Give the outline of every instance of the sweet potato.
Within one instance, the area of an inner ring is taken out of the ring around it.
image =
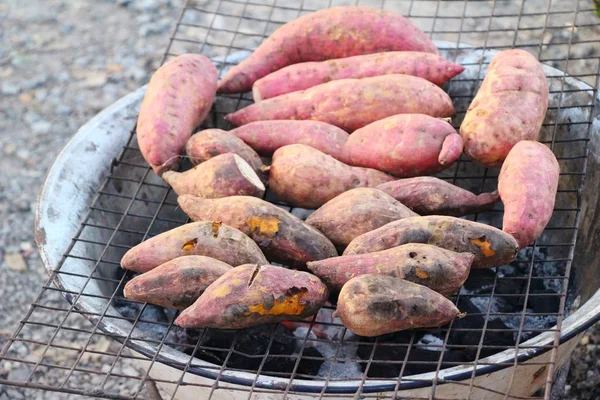
[[[365,54],[393,51],[419,51],[437,54],[437,49],[425,33],[405,17],[383,10],[361,7],[337,7],[314,12],[296,19],[282,26],[257,48],[251,56],[230,70],[219,84],[219,93],[238,93],[250,90],[254,82],[272,72],[292,64],[308,61],[319,61]]]
[[[402,74],[420,77],[441,87],[449,80],[464,71],[464,67],[450,62],[436,54],[420,52],[403,51],[405,52],[387,52],[356,56],[319,62],[309,62],[291,65],[270,74],[256,81],[253,86],[253,96],[255,102],[296,91],[304,90],[323,83],[335,80],[353,78],[362,78],[393,74]]]
[[[265,187],[260,178],[248,163],[238,155],[231,153],[225,153],[217,156],[182,173],[173,171],[167,171],[162,176],[178,195],[188,194],[208,198],[217,198],[238,195],[246,195],[262,197],[265,191]]]
[[[470,105],[461,126],[460,131],[465,143],[465,154],[476,162],[487,167],[495,167],[500,166],[512,147],[521,140],[534,140],[538,137],[548,106],[549,91],[546,77],[541,65],[534,57],[524,50],[513,49],[498,53],[491,61],[487,74],[477,94]]]
[[[302,91],[286,94],[259,102],[227,115],[226,119],[235,126],[263,120],[316,120],[332,124],[350,132],[387,117],[398,114],[425,114],[435,117],[451,117],[455,115],[454,107],[450,98],[441,88],[421,78],[405,75],[394,74],[360,79],[343,79],[322,84]]]
[[[349,166],[313,148],[300,144],[283,146],[274,153],[269,174],[269,187],[274,194],[289,205],[306,208],[315,208],[319,207],[340,194],[348,190],[359,187],[374,187],[384,182],[390,181],[394,178],[382,172],[372,169]]]
[[[457,252],[470,252],[476,256],[471,267],[480,268],[497,267],[511,262],[516,256],[520,248],[512,236],[496,228],[477,222],[446,216],[422,216],[407,218],[389,223],[380,228],[359,236],[352,241],[346,249],[343,254],[348,255],[370,253],[379,251],[409,243],[425,243],[440,247]]]
[[[343,193],[334,198],[323,205],[306,219],[306,223],[313,226],[322,232],[337,246],[347,246],[355,237],[378,228],[392,221],[418,215],[390,196],[380,190],[369,188],[356,188]]]
[[[462,154],[462,140],[451,125],[443,120],[420,114],[399,114],[372,123],[354,132],[348,140],[344,148],[344,160],[351,165],[378,169],[402,177],[407,177],[435,173],[447,168]]]
[[[204,199],[191,196],[179,196],[178,202],[183,211],[194,220],[218,219],[224,223],[235,227],[246,234],[258,244],[272,261],[281,263],[293,267],[304,268],[307,262],[337,256],[336,250],[332,243],[320,232],[293,215],[273,204],[257,198],[245,196],[235,196],[219,199]]]
[[[394,277],[382,275],[360,275],[350,280],[343,286],[338,299],[336,311],[333,315],[340,317],[343,325],[356,334],[362,336],[376,336],[398,331],[416,328],[437,327],[445,324],[461,314],[452,302],[440,294],[424,286]]]
[[[249,263],[267,264],[268,262],[261,250],[250,238],[237,229],[219,222],[212,222],[205,221],[186,224],[151,238],[130,249],[123,257],[121,261],[121,268],[141,273],[149,271],[175,258],[188,255],[201,255],[213,258],[233,266]]]
[[[164,171],[175,168],[179,162],[179,156],[185,147],[187,141],[197,126],[204,120],[210,109],[214,100],[217,84],[217,70],[209,59],[201,55],[195,54],[184,54],[169,61],[159,68],[153,76],[150,81],[140,109],[137,125],[137,138],[141,153],[156,173],[160,175]]]
[[[460,217],[469,214],[482,212],[491,209],[499,200],[498,191],[476,195],[471,192],[451,184],[441,179],[433,177],[416,177],[414,178],[401,179],[381,184],[376,188],[385,192],[412,210],[421,215],[447,215]]]
[[[315,314],[323,306],[328,296],[328,289],[318,278],[309,273],[268,265],[243,265],[228,271],[210,285],[193,305],[182,312],[175,322],[179,327],[190,328],[204,327],[226,329],[240,329],[256,325],[291,320],[301,320]]]
[[[233,267],[213,258],[201,256],[183,256],[174,259],[134,278],[127,283],[124,288],[124,296],[129,299],[152,304],[168,308],[183,310],[194,303],[209,285]]]
[[[307,268],[317,276],[332,289],[340,289],[349,280],[356,276],[368,274],[388,275],[403,279],[426,286],[435,291],[447,296],[456,293],[468,277],[474,257],[472,253],[458,253],[427,244],[410,243],[373,253],[353,255],[336,257],[307,263]]]
[[[343,147],[348,139],[349,134],[338,127],[319,121],[293,120],[276,121],[259,121],[247,124],[234,129],[228,132],[241,139],[260,154],[264,156],[271,156],[277,149],[286,145],[295,144],[303,144],[314,148],[339,160],[342,153]]]
[[[513,235],[521,247],[526,247],[541,235],[552,215],[557,192],[560,169],[558,161],[551,150],[543,144],[533,141],[521,141],[514,146],[508,154],[502,166],[498,180],[498,189],[504,206],[503,231]]]

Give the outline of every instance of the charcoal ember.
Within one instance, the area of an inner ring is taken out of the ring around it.
[[[471,270],[468,278],[463,285],[463,291],[474,294],[481,294],[490,293],[493,287],[495,275],[494,269],[475,269]]]
[[[531,309],[532,313],[557,313],[560,308],[560,296],[555,292],[551,290],[545,289],[536,289],[534,290],[532,289],[528,298],[527,307]]]

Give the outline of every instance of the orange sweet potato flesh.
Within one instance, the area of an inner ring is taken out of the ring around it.
[[[459,311],[452,302],[440,294],[424,286],[391,276],[379,275],[360,275],[350,280],[343,286],[338,299],[336,312],[334,316],[339,316],[344,326],[357,335],[371,337],[404,330],[417,328],[436,327],[446,324],[459,315]]]
[[[288,65],[309,61],[319,61],[365,54],[393,51],[421,51],[437,54],[437,49],[428,36],[408,19],[400,15],[378,9],[362,7],[335,7],[314,12],[291,21],[278,29],[256,49],[250,57],[231,69],[219,84],[219,93],[236,93],[249,91],[255,81]]]
[[[185,147],[187,141],[197,126],[203,121],[210,110],[215,97],[217,81],[217,70],[209,59],[203,56],[195,54],[183,54],[169,61],[159,68],[151,79],[140,109],[137,125],[137,134],[138,142],[142,155],[158,175],[165,171],[176,168],[179,163],[179,157]]]
[[[447,168],[462,155],[462,140],[453,127],[445,121],[422,114],[399,114],[372,123],[354,132],[348,140],[344,148],[344,161],[351,165],[376,169],[387,172],[400,177],[408,177],[436,173]]]
[[[192,305],[200,296],[209,285],[233,267],[213,258],[201,256],[182,256],[167,262],[149,271],[135,277],[124,286],[124,296],[129,299],[169,308],[182,310]]]
[[[179,196],[178,202],[182,210],[194,220],[218,219],[231,226],[235,227],[246,234],[256,242],[267,255],[269,260],[297,268],[305,268],[306,262],[337,256],[337,252],[333,244],[320,232],[297,217],[273,204],[257,198],[246,196],[235,196],[219,199],[206,199],[190,196]]]
[[[376,252],[409,243],[426,243],[456,252],[469,252],[475,255],[472,268],[487,268],[501,266],[511,262],[516,256],[519,250],[518,244],[512,236],[496,228],[480,223],[448,216],[421,216],[402,219],[389,223],[375,230],[356,237],[344,251],[344,255],[362,254]]]
[[[421,215],[446,215],[459,217],[492,209],[499,199],[499,195],[497,191],[489,193],[482,193],[478,195],[435,177],[415,177],[391,181],[380,185],[376,188],[385,192],[412,210]]]
[[[281,200],[292,206],[307,208],[317,208],[344,192],[354,188],[363,187],[374,187],[385,182],[392,181],[394,177],[373,169],[349,166],[337,160],[330,156],[308,146],[300,144],[283,146],[275,152],[272,159],[272,163],[269,173],[269,186],[272,192]]]
[[[209,222],[206,217],[202,222],[189,223],[153,237],[130,249],[121,260],[121,268],[141,273],[149,271],[169,261],[182,256],[193,255],[201,255],[213,258],[233,266],[249,263],[255,263],[264,264],[268,262],[261,250],[250,238],[237,229],[219,222]]]
[[[328,296],[328,289],[318,278],[309,273],[268,265],[243,265],[232,269],[213,282],[193,305],[183,311],[175,321],[176,325],[186,328],[195,328],[204,327],[224,329],[240,329],[261,324],[303,319],[316,314],[326,301]]]
[[[487,75],[468,109],[460,129],[460,133],[464,140],[465,154],[476,162],[487,167],[496,167],[500,166],[512,147],[521,140],[537,140],[548,106],[549,90],[545,74],[540,63],[530,54],[523,50],[513,49],[498,53],[492,60],[489,66]]]
[[[334,198],[323,205],[306,219],[306,223],[315,227],[331,240],[334,245],[344,247],[348,245],[355,237],[378,228],[392,221],[418,215],[404,205],[382,191],[371,188],[356,188],[343,193]]]
[[[450,62],[436,54],[424,52],[398,51],[356,56],[319,62],[308,62],[291,65],[274,72],[256,81],[253,86],[253,96],[255,102],[296,91],[304,90],[320,84],[335,80],[353,78],[357,79],[376,76],[394,74],[402,74],[420,77],[440,86],[444,85],[448,80],[463,72],[465,67]]]
[[[360,79],[343,79],[322,84],[308,89],[279,96],[256,103],[230,114],[225,117],[234,127],[257,121],[272,120],[317,120],[337,126],[349,133],[376,121],[398,114],[424,114],[434,117],[451,117],[455,115],[455,110],[450,98],[441,88],[421,78],[405,75],[394,74]]]
[[[219,155],[204,162],[185,172],[166,171],[162,176],[178,195],[188,194],[208,198],[218,198],[237,195],[245,195],[262,197],[265,191],[265,187],[260,178],[248,163],[237,154],[227,153]]]
[[[456,293],[468,277],[474,257],[472,253],[458,253],[427,244],[410,243],[373,253],[335,257],[324,260],[307,263],[307,268],[331,288],[339,290],[349,280],[359,275],[374,274],[391,276],[403,279],[426,286],[435,291],[446,296]]]
[[[530,244],[541,235],[552,215],[557,192],[560,170],[559,163],[551,150],[541,143],[532,141],[521,141],[512,148],[502,166],[498,180],[498,189],[504,205],[503,231],[513,235],[521,247],[525,247]]]

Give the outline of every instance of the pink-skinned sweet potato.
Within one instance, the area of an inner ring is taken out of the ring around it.
[[[271,261],[298,268],[305,268],[306,262],[337,256],[337,252],[333,244],[320,232],[297,217],[275,205],[258,198],[246,196],[235,196],[218,199],[206,199],[190,196],[179,196],[178,202],[182,210],[194,220],[206,220],[217,219],[244,232],[260,246]]]
[[[343,130],[335,126],[319,121],[295,120],[276,120],[274,121],[259,121],[250,123],[231,130],[230,133],[238,137],[260,154],[264,156],[271,156],[277,149],[286,145],[295,144],[303,144],[314,148],[339,160],[342,153],[343,147],[348,139],[349,134]]]
[[[436,54],[424,52],[398,51],[356,56],[319,62],[308,62],[287,66],[256,81],[253,86],[253,97],[256,102],[288,93],[307,89],[334,80],[354,78],[354,79],[393,74],[402,74],[420,77],[441,87],[449,80],[464,71],[464,67],[448,61]]]
[[[266,323],[273,323],[291,320],[301,320],[317,313],[327,300],[329,290],[318,278],[309,273],[268,265],[242,265],[228,271],[210,285],[193,305],[183,311],[175,321],[176,325],[186,328],[196,328],[203,327],[225,329],[240,329]]]
[[[309,216],[305,222],[315,227],[331,240],[334,245],[344,247],[348,245],[355,237],[378,228],[390,222],[407,217],[418,216],[414,212],[382,191],[371,188],[356,188],[342,193],[326,203]]]
[[[560,170],[559,164],[553,153],[547,146],[535,141],[521,141],[511,149],[502,166],[498,180],[498,190],[504,206],[503,231],[508,233],[515,237],[520,247],[525,247],[533,242],[543,231],[552,216],[558,185]]]
[[[390,181],[394,178],[380,171],[372,169],[349,166],[320,151],[301,144],[283,146],[274,153],[271,167],[269,171],[269,186],[272,192],[281,200],[292,206],[307,208],[317,208],[342,193],[351,189],[361,187],[374,187],[382,183]]]
[[[208,198],[218,198],[237,195],[245,195],[262,197],[265,191],[265,187],[260,178],[248,163],[237,154],[228,153],[219,155],[204,162],[185,172],[167,171],[161,176],[173,189],[179,195],[188,194]]]
[[[322,84],[302,91],[290,93],[259,102],[227,115],[226,119],[233,125],[238,126],[257,121],[270,120],[317,120],[337,126],[349,132],[356,130],[376,121],[398,114],[425,114],[435,117],[451,117],[455,115],[454,107],[450,98],[442,89],[424,79],[407,75],[394,74],[360,79],[342,79]]]
[[[492,59],[485,79],[468,109],[460,129],[464,142],[465,154],[474,161],[486,167],[496,167],[500,166],[513,146],[521,140],[537,140],[548,106],[549,92],[546,76],[540,63],[530,54],[524,50],[510,49],[499,53]]]
[[[402,219],[389,223],[375,230],[356,237],[347,247],[343,255],[365,254],[383,250],[409,243],[426,243],[456,252],[469,252],[475,255],[472,268],[487,268],[501,266],[509,263],[515,258],[519,250],[518,244],[512,236],[494,227],[480,223],[448,216],[421,216]]]
[[[249,91],[255,81],[288,65],[309,61],[320,61],[335,58],[392,51],[418,51],[438,54],[437,49],[428,36],[408,19],[400,15],[378,9],[361,7],[349,7],[345,6],[326,9],[314,12],[291,21],[278,29],[254,51],[251,56],[230,70],[219,84],[219,93],[236,93]]]
[[[462,150],[462,140],[460,136],[450,124],[443,120],[422,114],[399,114],[372,123],[354,132],[348,140],[344,148],[344,160],[351,165],[376,169],[387,172],[400,177],[409,177],[435,173],[447,168],[460,157]]]
[[[169,61],[159,68],[153,76],[150,81],[140,109],[137,124],[137,138],[141,153],[156,173],[160,175],[167,170],[174,169],[179,163],[179,157],[185,147],[187,141],[197,126],[203,121],[210,110],[215,97],[217,82],[217,70],[209,59],[201,55],[195,54],[183,54]]]
[[[182,256],[167,262],[149,271],[135,277],[124,286],[124,296],[129,299],[152,304],[168,308],[183,310],[194,303],[209,285],[232,268],[232,266],[213,258],[202,256]]]
[[[403,279],[426,286],[435,291],[446,296],[456,293],[468,277],[474,257],[472,253],[458,253],[427,244],[410,243],[373,253],[336,257],[307,263],[307,268],[317,276],[332,289],[340,289],[349,280],[356,276],[368,274],[388,275]]]
[[[381,184],[377,188],[391,196],[415,212],[420,215],[446,215],[459,217],[492,209],[499,199],[498,191],[476,195],[471,192],[451,184],[441,179],[433,177],[415,177],[411,178],[401,179]]]
[[[211,222],[206,218],[201,222],[189,223],[160,234],[149,239],[131,248],[121,259],[121,268],[141,273],[149,271],[169,261],[182,256],[193,255],[201,255],[213,258],[233,266],[249,263],[267,264],[268,262],[261,250],[256,243],[239,230],[219,222]]]
[[[357,335],[371,337],[404,330],[418,328],[435,327],[442,326],[461,314],[452,302],[440,294],[424,286],[391,276],[379,275],[360,275],[350,280],[343,286],[338,299],[336,312],[332,315],[339,317],[344,326]]]

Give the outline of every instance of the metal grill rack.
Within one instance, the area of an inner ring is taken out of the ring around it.
[[[209,398],[224,398],[223,392],[249,399],[262,394],[311,395],[317,398],[398,398],[403,390],[422,388],[414,398],[442,398],[438,389],[450,381],[464,389],[464,398],[477,398],[476,393],[493,393],[505,398],[548,398],[558,363],[561,325],[568,311],[568,286],[581,210],[581,189],[586,172],[589,138],[597,112],[595,105],[600,64],[600,23],[590,1],[513,0],[377,1],[188,0],[178,19],[162,61],[186,52],[201,53],[215,60],[221,75],[285,22],[315,10],[338,5],[360,5],[381,7],[406,15],[434,39],[446,58],[460,62],[469,69],[447,87],[458,111],[453,125],[457,128],[484,75],[493,51],[516,47],[530,51],[547,65],[552,100],[540,140],[551,147],[561,163],[561,178],[554,216],[544,234],[510,265],[496,269],[474,271],[461,292],[452,298],[459,308],[470,307],[466,317],[434,330],[419,330],[367,340],[352,335],[328,316],[332,307],[326,307],[310,322],[297,324],[294,348],[289,352],[290,331],[280,327],[230,333],[178,329],[173,323],[177,313],[123,299],[122,286],[133,276],[119,269],[120,258],[128,248],[154,235],[185,223],[188,218],[178,209],[174,193],[148,167],[138,150],[134,129],[126,145],[113,161],[108,175],[95,186],[87,212],[58,265],[51,267],[51,275],[0,354],[0,363],[25,364],[30,372],[19,381],[0,378],[0,384],[110,398],[136,399],[149,397],[145,384],[150,381],[167,388],[173,399],[186,388],[206,388]],[[462,158],[453,167],[438,176],[473,191],[495,190],[498,169],[483,169]],[[549,358],[534,364],[540,391],[531,397],[509,397],[508,393],[518,384],[523,349],[533,355],[548,352]],[[206,126],[228,129],[223,115],[252,103],[250,95],[219,95]],[[497,387],[482,387],[474,380],[481,366],[488,372],[508,368],[507,380]],[[468,217],[496,226],[501,225],[502,209],[500,204],[492,211]],[[463,365],[471,366],[471,373],[450,379],[443,377],[442,370]],[[543,333],[554,335],[552,345],[532,345],[527,341]],[[358,366],[360,375],[345,378],[338,368],[343,364]],[[176,362],[163,354],[169,348],[188,355],[187,361]],[[67,290],[60,282],[66,277],[79,282],[80,291]],[[18,350],[23,345],[36,347],[33,357],[20,358]],[[107,305],[94,312],[80,305],[87,299]],[[124,334],[106,328],[112,324],[127,323],[132,328]],[[508,350],[518,356],[499,361],[490,356]],[[136,360],[142,371],[127,371],[122,364]],[[171,373],[156,377],[155,371],[161,365],[169,365]],[[48,374],[60,376],[59,384],[49,384],[43,377]],[[93,389],[84,389],[89,376],[100,379]],[[76,272],[75,262],[89,265],[89,273]],[[285,384],[268,384],[268,377],[283,377]],[[101,295],[86,289],[93,284],[103,288]],[[307,210],[290,209],[296,216],[307,217]],[[89,319],[91,325],[76,324],[79,315]],[[57,352],[65,355],[62,361],[47,356]],[[202,383],[193,379],[195,375],[210,379]],[[328,345],[333,352],[313,351]],[[244,377],[233,378],[232,372],[245,372]],[[54,315],[50,322],[38,314]],[[196,364],[198,358],[213,364]],[[318,386],[305,385],[306,381],[318,382]],[[56,299],[62,294],[70,304]]]

